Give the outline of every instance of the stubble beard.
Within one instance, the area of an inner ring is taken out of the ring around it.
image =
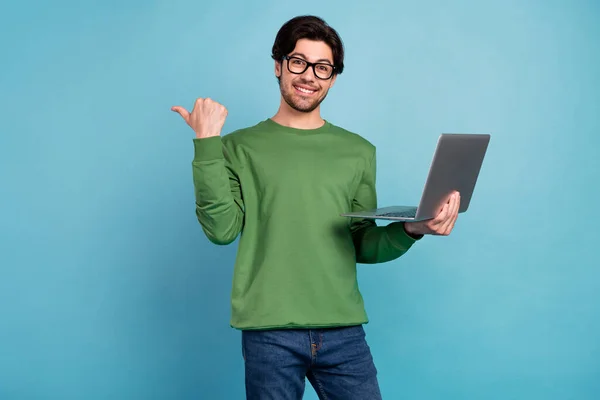
[[[299,96],[301,98],[303,97],[297,94],[296,94],[292,84],[289,85],[289,90],[287,85],[282,85],[280,80],[280,88],[281,94],[285,102],[293,109],[300,112],[309,113],[315,110],[323,101],[327,96],[327,90],[321,98],[316,98],[310,103],[305,100],[298,100]],[[298,84],[302,84],[302,82],[298,82]]]

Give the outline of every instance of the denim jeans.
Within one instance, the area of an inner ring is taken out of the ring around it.
[[[377,377],[377,373],[362,325],[330,329],[242,331],[242,350],[245,366],[246,397],[251,400],[258,399],[301,400],[305,390],[305,383],[307,378],[320,399],[368,400],[381,398]]]

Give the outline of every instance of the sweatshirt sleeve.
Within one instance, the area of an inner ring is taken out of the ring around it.
[[[394,260],[405,254],[418,239],[408,235],[405,230],[403,222],[393,222],[385,226],[377,226],[375,220],[358,218],[353,218],[351,224],[351,230],[358,263],[369,264],[382,263]],[[377,208],[376,181],[376,155],[374,149],[373,153],[365,171],[353,200],[352,211],[354,212]]]
[[[244,207],[239,176],[220,136],[200,139],[193,139],[194,147],[194,157],[192,163],[193,182],[195,191],[195,206],[197,218],[204,232],[210,241],[219,245],[226,245],[232,243],[242,230],[244,217]]]

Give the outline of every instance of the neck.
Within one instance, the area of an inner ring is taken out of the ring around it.
[[[320,106],[311,112],[302,112],[292,109],[282,98],[278,112],[270,119],[281,125],[298,129],[318,129],[325,123],[320,114]]]

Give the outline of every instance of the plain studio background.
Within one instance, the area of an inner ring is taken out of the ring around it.
[[[489,133],[493,135],[470,211],[461,217],[450,238],[425,238],[403,258],[385,265],[360,266],[360,282],[371,321],[366,329],[378,368],[384,399],[594,399],[600,390],[600,272],[597,261],[600,103],[600,6],[595,1],[464,2],[348,1],[287,4],[281,1],[213,2],[178,0],[146,2],[4,2],[0,9],[0,188],[0,397],[4,399],[243,399],[243,370],[239,333],[229,327],[229,293],[236,246],[220,247],[208,243],[195,219],[191,167],[193,133],[170,107],[176,103],[190,108],[196,96],[212,97],[229,108],[226,132],[258,122],[275,113],[280,98],[269,53],[277,30],[288,18],[305,13],[321,15],[341,33],[347,49],[347,68],[323,105],[325,118],[361,134],[378,146],[378,191],[381,205],[418,201],[437,138],[441,132]],[[305,398],[316,399],[311,388]]]

